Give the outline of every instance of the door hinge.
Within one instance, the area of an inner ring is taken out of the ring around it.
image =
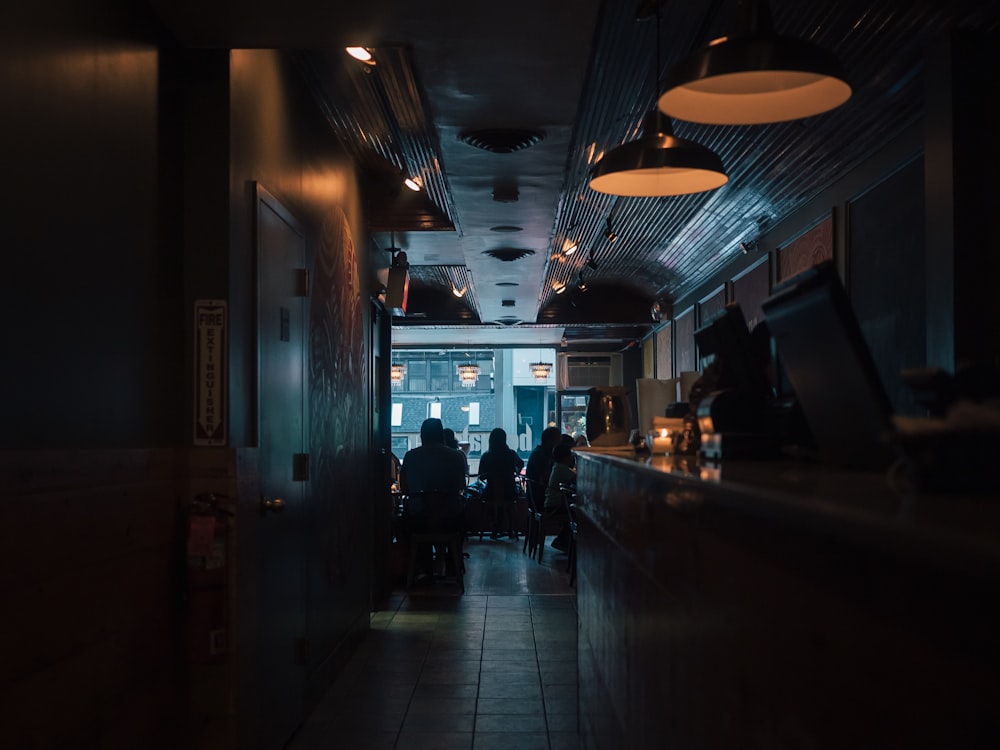
[[[297,453],[293,455],[293,464],[292,481],[309,481],[309,453]]]
[[[308,297],[310,293],[310,274],[309,269],[297,269],[298,275],[298,287],[297,296],[304,297]]]
[[[295,662],[298,665],[306,665],[308,661],[309,651],[309,640],[304,637],[297,637],[294,642]]]

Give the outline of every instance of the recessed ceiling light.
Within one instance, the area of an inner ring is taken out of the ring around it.
[[[359,61],[369,65],[375,65],[375,61],[372,48],[360,46],[349,46],[344,49],[350,56]]]
[[[533,250],[521,248],[497,248],[482,252],[492,257],[505,262],[511,262],[535,254]]]
[[[531,147],[544,139],[545,133],[540,131],[512,128],[487,128],[483,129],[464,131],[458,135],[460,140],[474,147],[495,153],[512,153]]]

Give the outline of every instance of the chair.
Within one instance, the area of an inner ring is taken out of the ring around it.
[[[463,548],[466,534],[463,511],[462,496],[456,493],[437,490],[411,493],[407,497],[408,512],[416,517],[410,529],[410,555],[406,586],[407,591],[411,590],[415,579],[419,551],[422,545],[432,545],[432,565],[441,559],[442,550],[447,548],[454,578],[460,590],[464,595],[464,559]],[[418,516],[415,505],[421,508]]]
[[[518,513],[518,502],[520,495],[513,501],[508,501],[503,495],[503,486],[499,484],[491,485],[487,482],[481,496],[481,500],[484,517],[479,525],[479,539],[482,540],[487,526],[487,519],[491,519],[490,524],[492,531],[491,536],[495,538],[506,531],[513,531],[512,539],[517,542],[519,535],[516,525],[516,517]],[[508,528],[504,529],[500,528],[502,518],[506,519]]]
[[[537,553],[536,560],[541,565],[545,544],[545,537],[548,535],[558,535],[566,522],[566,518],[561,515],[553,516],[545,514],[544,503],[537,508],[535,538],[533,546]]]
[[[538,536],[542,518],[540,504],[536,504],[536,494],[540,494],[537,489],[541,486],[533,481],[529,481],[527,485],[526,499],[527,509],[527,519],[524,542],[522,548],[522,553],[527,553],[531,559],[536,557],[538,545]]]

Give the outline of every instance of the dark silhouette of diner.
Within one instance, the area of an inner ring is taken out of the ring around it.
[[[524,467],[524,462],[507,443],[507,433],[501,428],[495,428],[491,431],[488,441],[488,450],[482,454],[479,465],[479,477],[485,484],[485,498],[494,508],[494,527],[490,539],[498,539],[505,534],[511,539],[517,540],[514,511],[518,497],[516,477]]]
[[[402,522],[404,537],[408,541],[413,533],[444,531],[458,532],[463,529],[464,492],[466,484],[466,463],[462,451],[446,446],[443,425],[439,418],[427,418],[421,425],[420,433],[421,445],[406,452],[400,470],[400,487],[406,501]],[[429,544],[418,550],[417,565],[418,575],[432,575],[436,572],[433,566],[434,555]],[[451,559],[445,549],[436,549],[438,559]]]

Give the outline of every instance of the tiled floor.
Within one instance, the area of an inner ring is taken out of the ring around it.
[[[453,582],[427,581],[410,595],[398,592],[384,610],[373,613],[369,634],[328,693],[289,746],[290,750],[456,750],[577,750],[577,605],[565,571],[566,557],[548,547],[541,565],[521,553],[521,542],[469,540],[465,596],[460,596]]]

